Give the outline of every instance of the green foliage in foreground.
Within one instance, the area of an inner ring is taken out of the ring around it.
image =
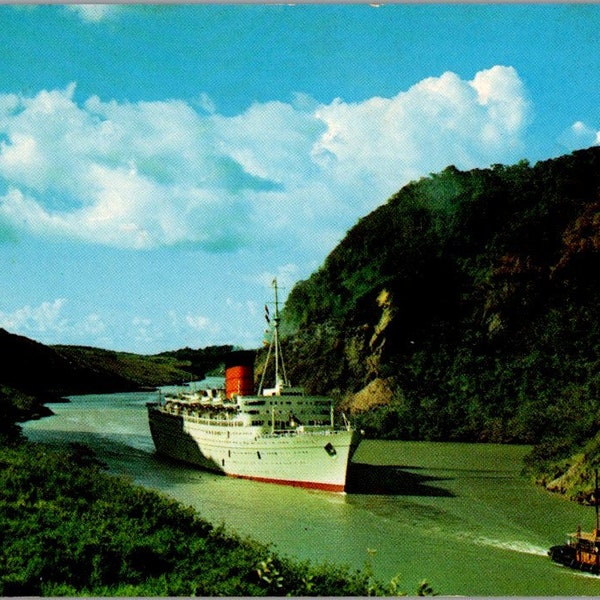
[[[327,564],[315,565],[278,556],[269,546],[234,535],[201,519],[193,510],[154,492],[133,485],[121,478],[108,475],[85,447],[73,447],[70,452],[57,453],[39,445],[25,443],[11,447],[0,447],[0,577],[0,596],[67,596],[82,595],[105,596],[201,596],[330,595],[357,596],[398,593],[396,580],[385,586],[376,581],[369,570],[352,572],[347,568]],[[432,593],[426,584],[417,593]]]

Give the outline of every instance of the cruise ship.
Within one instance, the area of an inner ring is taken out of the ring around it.
[[[239,478],[344,493],[348,465],[360,441],[360,433],[353,429],[342,413],[342,424],[337,424],[332,400],[328,397],[305,394],[303,388],[291,386],[287,379],[279,337],[279,312],[276,280],[274,281],[275,307],[273,318],[266,313],[271,335],[266,364],[256,391],[254,381],[254,351],[233,352],[226,363],[224,389],[190,390],[184,393],[160,396],[157,402],[148,404],[150,431],[158,453],[202,468]],[[272,387],[265,387],[265,378],[268,372],[273,376]]]

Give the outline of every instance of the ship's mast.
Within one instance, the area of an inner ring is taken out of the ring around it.
[[[275,305],[274,324],[274,330],[273,334],[275,350],[275,387],[280,391],[281,386],[289,386],[289,383],[287,379],[279,335],[279,330],[280,318],[279,309],[278,290],[277,279],[275,278],[272,283],[274,290]]]
[[[275,305],[274,324],[274,333],[273,333],[275,349],[275,387],[279,390],[280,385],[279,374],[279,359],[280,355],[279,342],[279,337],[278,333],[279,329],[279,320],[278,297],[278,292],[277,281],[278,280],[274,279],[272,284],[274,288]]]
[[[600,536],[600,526],[599,503],[599,498],[598,475],[598,470],[596,467],[595,472],[595,489],[594,494],[596,518],[596,523],[594,533],[596,539]]]
[[[274,352],[274,365],[275,377],[274,386],[277,394],[281,393],[281,388],[289,385],[287,378],[279,337],[279,325],[280,321],[277,278],[272,283],[274,289],[275,307],[273,321],[273,332],[269,347],[268,353],[259,388],[259,395],[262,394],[264,379],[269,361],[272,352]]]

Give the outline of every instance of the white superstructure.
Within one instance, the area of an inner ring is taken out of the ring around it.
[[[225,390],[212,389],[166,397],[148,405],[150,429],[157,451],[162,454],[208,469],[241,478],[341,492],[345,489],[347,466],[361,438],[346,421],[342,427],[336,427],[332,400],[326,397],[306,395],[301,388],[292,387],[287,383],[278,336],[279,319],[276,281],[275,284],[275,313],[273,321],[273,333],[267,361],[273,356],[275,387],[263,389],[265,370],[257,394],[253,393],[253,353],[244,352],[234,353],[227,367]]]

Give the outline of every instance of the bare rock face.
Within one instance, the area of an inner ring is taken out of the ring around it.
[[[382,337],[386,329],[393,319],[396,312],[391,295],[387,289],[383,289],[379,294],[377,298],[377,304],[382,310],[379,322],[377,324],[374,329],[374,332],[369,343],[372,350],[376,350],[386,342]]]
[[[368,411],[377,406],[389,405],[395,393],[395,387],[393,382],[389,377],[388,379],[376,378],[357,393],[347,395],[343,403],[342,408],[351,414]]]

